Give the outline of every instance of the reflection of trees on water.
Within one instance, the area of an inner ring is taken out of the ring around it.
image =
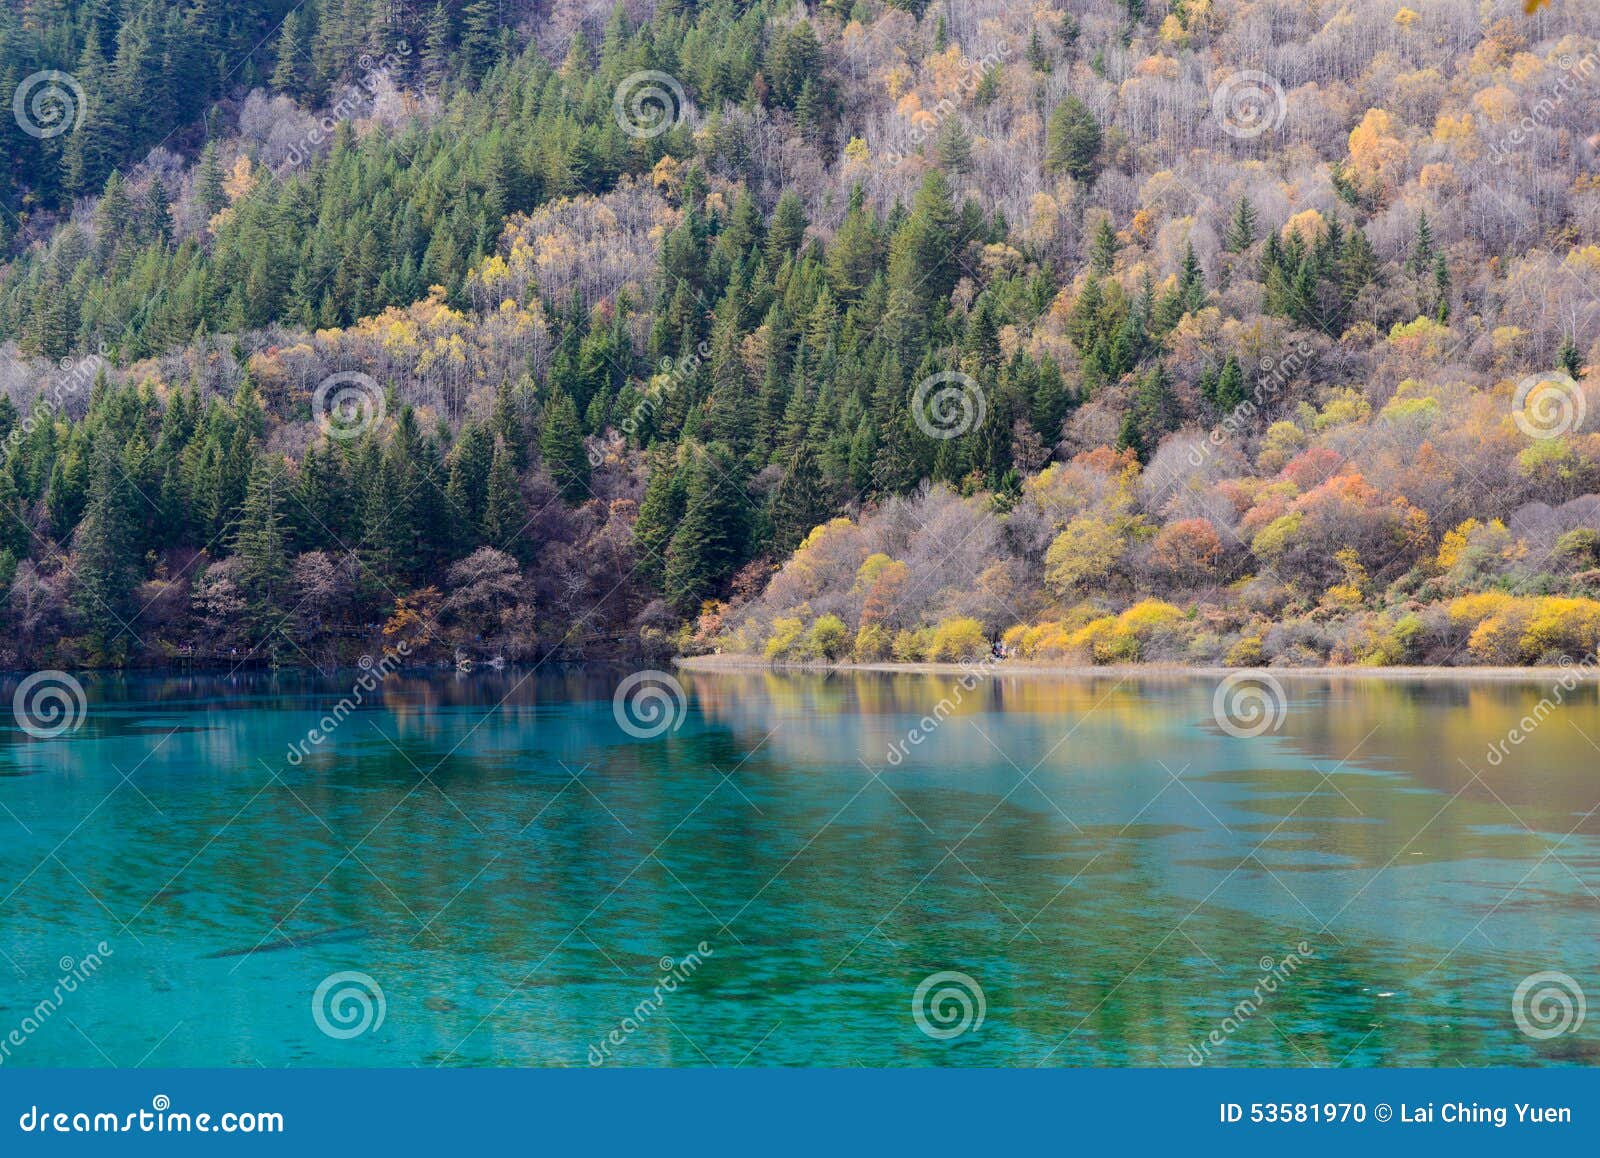
[[[1337,762],[1353,755],[1356,764],[1404,773],[1431,790],[1489,807],[1479,818],[1485,823],[1520,825],[1506,810],[1508,806],[1524,823],[1540,832],[1600,835],[1600,785],[1591,773],[1600,755],[1600,686],[1591,681],[1569,688],[1560,687],[1560,669],[1518,680],[1341,680],[1324,685],[1328,710],[1292,713],[1283,738],[1308,755]],[[1525,728],[1525,721],[1538,721],[1519,744],[1507,741],[1511,728]]]
[[[409,1011],[438,1060],[504,998],[482,1034],[450,1061],[578,1061],[583,1043],[639,998],[633,983],[704,939],[717,949],[672,1014],[714,1058],[736,1060],[779,1021],[759,1060],[784,1063],[1003,1064],[1051,1064],[1186,1064],[1187,1051],[1251,993],[1262,959],[1311,941],[1317,953],[1212,1055],[1213,1065],[1600,1062],[1584,1041],[1530,1042],[1510,1024],[1509,992],[1523,975],[1558,963],[1586,919],[1580,887],[1559,865],[1500,902],[1552,843],[1518,829],[1491,798],[1469,791],[1440,811],[1460,783],[1443,763],[1531,693],[1521,687],[1292,682],[1283,732],[1258,742],[1224,736],[1211,720],[1211,682],[996,678],[970,688],[913,761],[889,770],[871,753],[958,690],[955,675],[683,675],[690,710],[682,728],[647,742],[627,737],[614,722],[610,697],[625,671],[399,673],[383,683],[380,709],[349,719],[296,769],[261,767],[350,689],[353,674],[249,673],[234,677],[95,677],[89,685],[93,727],[126,728],[144,752],[182,725],[137,779],[163,813],[126,791],[113,796],[72,844],[72,867],[109,909],[169,955],[160,968],[183,988],[216,952],[243,976],[294,967],[320,944],[349,945],[382,974],[419,979],[435,1004]],[[982,982],[990,1011],[983,1032],[934,1057],[906,1012],[916,982],[940,968],[965,969]],[[5,907],[8,929],[99,927],[107,909],[42,873]],[[1590,761],[1560,738],[1543,817],[1564,815]],[[79,777],[117,778],[98,761],[119,748],[90,729],[57,750],[78,752]],[[0,856],[35,862],[63,834],[26,811],[32,829]],[[704,1062],[666,1033],[638,1043],[638,1062]],[[1597,710],[1587,694],[1537,734],[1569,732]],[[1573,872],[1590,873],[1579,836],[1562,854]],[[162,887],[214,833],[202,859],[171,890]],[[1359,904],[1321,933],[1321,923],[1372,880]],[[1492,942],[1459,936],[1488,913]],[[1365,739],[1331,787],[1321,779]],[[1307,900],[1311,913],[1285,899],[1279,879]]]

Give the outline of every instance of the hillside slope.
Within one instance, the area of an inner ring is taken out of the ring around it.
[[[0,23],[0,76],[56,92],[6,130],[8,263],[0,271],[3,534],[10,663],[145,663],[188,654],[322,663],[403,637],[421,652],[573,657],[646,647],[733,647],[788,657],[958,657],[1006,632],[1024,654],[1122,661],[1513,663],[1594,655],[1600,640],[1600,452],[1588,379],[1600,315],[1600,195],[1594,138],[1600,13],[1584,3],[1346,3],[788,4],[444,4],[422,13],[371,3],[240,6],[221,32],[206,5],[122,4],[114,35],[101,8],[51,0]],[[196,103],[139,113],[197,44],[220,66]]]

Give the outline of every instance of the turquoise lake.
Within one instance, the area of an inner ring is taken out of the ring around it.
[[[353,673],[80,677],[87,705],[76,730],[41,740],[0,715],[0,1058],[6,1066],[1141,1066],[1600,1065],[1600,1011],[1536,1009],[1532,1034],[1517,1003],[1525,980],[1555,973],[1600,1000],[1600,700],[1590,685],[1550,698],[1553,677],[1501,682],[1287,678],[1280,726],[1253,738],[1230,734],[1213,716],[1214,678],[1075,679],[1006,673],[965,686],[951,675],[685,674],[660,736],[619,724],[612,695],[627,672],[398,674],[351,706]],[[1542,699],[1548,707],[1524,742],[1488,753]],[[305,738],[342,698],[351,708],[319,744]]]

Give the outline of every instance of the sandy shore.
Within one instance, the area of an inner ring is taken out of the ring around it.
[[[674,658],[673,664],[685,672],[726,673],[769,671],[792,673],[865,672],[912,674],[959,675],[976,672],[991,676],[1157,679],[1219,678],[1245,671],[1260,671],[1280,680],[1309,678],[1373,680],[1520,681],[1551,682],[1562,678],[1585,683],[1600,677],[1600,665],[1528,667],[1322,667],[1250,669],[1170,664],[1106,665],[1072,665],[1008,659],[988,664],[976,660],[969,664],[942,662],[896,663],[774,663],[758,656],[718,654]]]

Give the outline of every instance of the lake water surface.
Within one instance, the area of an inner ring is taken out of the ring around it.
[[[626,673],[539,674],[395,675],[314,745],[306,734],[350,692],[355,674],[82,678],[88,707],[77,730],[42,740],[4,722],[0,784],[0,1062],[22,1066],[803,1065],[1535,1065],[1600,1063],[1600,1009],[1579,1025],[1567,981],[1600,1000],[1600,703],[1592,686],[1551,696],[1553,676],[1514,682],[1283,679],[1288,704],[1278,729],[1250,739],[1228,733],[1213,715],[1214,678],[1077,679],[1005,674],[964,687],[951,675],[686,674],[662,735],[618,724],[612,694]],[[1542,698],[1549,708],[1525,742],[1487,754]]]

